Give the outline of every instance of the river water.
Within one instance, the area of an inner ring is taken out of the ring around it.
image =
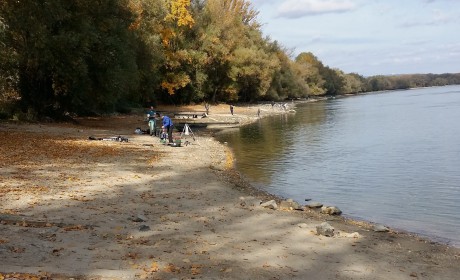
[[[339,207],[347,217],[384,224],[397,229],[411,232],[458,247],[460,246],[460,85],[380,93],[322,101],[296,104],[296,113],[263,118],[258,122],[218,136],[219,141],[228,143],[235,153],[236,167],[253,185],[270,193],[293,199],[302,204],[308,199]]]

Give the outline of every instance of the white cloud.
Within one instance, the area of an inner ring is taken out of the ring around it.
[[[460,41],[457,36],[460,19],[455,12],[460,10],[460,0],[296,0],[250,0],[261,8],[261,15],[266,23],[263,31],[292,51],[294,56],[302,52],[311,52],[325,64],[332,68],[338,68],[347,73],[353,72],[368,76],[373,75],[395,73],[459,73]]]
[[[352,1],[348,0],[290,0],[282,2],[278,9],[278,13],[279,17],[294,18],[300,18],[309,15],[316,15],[330,13],[341,13],[346,12],[352,10],[356,8],[356,4]]]
[[[400,25],[403,27],[407,27],[428,26],[435,26],[439,25],[448,24],[455,21],[457,19],[439,10],[434,10],[432,13],[431,18],[427,18],[422,20],[412,21],[408,21]]]

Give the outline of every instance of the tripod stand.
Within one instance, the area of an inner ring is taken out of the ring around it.
[[[195,136],[189,125],[186,123],[184,126],[183,130],[182,130],[180,138],[181,138],[181,140],[184,135],[186,136],[191,135],[193,140],[196,141]]]

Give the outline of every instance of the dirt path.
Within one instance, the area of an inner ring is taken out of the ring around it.
[[[85,119],[78,125],[22,124],[0,123],[0,259],[0,279],[269,279],[456,279],[460,273],[460,250],[432,243],[406,234],[394,232],[375,233],[367,225],[345,221],[339,217],[321,215],[314,211],[283,211],[245,205],[251,195],[258,196],[264,202],[272,198],[247,187],[230,168],[232,164],[229,149],[207,136],[199,135],[189,146],[176,147],[164,146],[157,138],[133,134],[134,128],[143,123],[142,117],[125,116],[108,119]],[[316,234],[316,226],[327,220],[340,235],[327,237]],[[110,141],[89,141],[89,135],[101,136],[127,135],[129,143]],[[256,117],[256,109],[236,106],[235,111],[246,122]],[[226,107],[212,108],[216,120],[232,118]]]

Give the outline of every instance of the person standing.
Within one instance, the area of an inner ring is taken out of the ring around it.
[[[168,134],[169,145],[173,143],[173,139],[172,135],[174,126],[172,120],[167,116],[163,115],[162,118],[162,128],[166,130]]]
[[[230,110],[232,116],[233,114],[234,106],[232,105],[230,105]]]
[[[156,137],[156,121],[155,116],[156,118],[156,113],[153,107],[154,106],[150,106],[150,108],[148,112],[147,111],[148,125],[150,130],[150,134],[151,136],[155,135]]]

